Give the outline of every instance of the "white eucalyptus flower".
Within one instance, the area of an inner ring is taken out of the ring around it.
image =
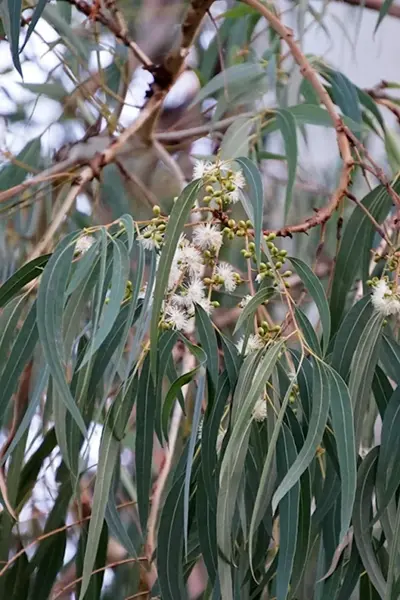
[[[400,299],[396,292],[391,289],[385,279],[381,279],[376,285],[373,290],[371,299],[375,311],[383,316],[396,315],[400,314]]]
[[[255,352],[263,348],[265,344],[262,338],[257,334],[250,334],[246,347],[245,356],[253,352]],[[240,355],[242,353],[244,342],[244,337],[241,337],[236,344],[236,347]]]
[[[189,324],[189,320],[187,315],[185,311],[181,308],[175,305],[170,304],[166,310],[165,321],[171,324],[175,329],[180,330],[186,330]]]
[[[201,254],[197,248],[193,245],[186,241],[185,241],[182,246],[178,248],[177,252],[176,257],[177,262],[187,269],[191,275],[197,275],[201,273],[203,266],[203,262]]]
[[[239,304],[239,307],[243,309],[244,308],[246,307],[252,298],[252,296],[251,295],[247,295],[243,297]]]
[[[237,286],[237,282],[234,276],[235,272],[232,266],[228,263],[224,262],[220,262],[216,268],[216,274],[222,278],[225,289],[229,292],[233,292]]]
[[[193,240],[196,246],[203,250],[210,248],[214,248],[218,251],[222,245],[223,240],[222,233],[218,229],[218,228],[210,223],[198,225],[193,233]]]
[[[267,417],[267,403],[265,398],[263,394],[257,401],[253,409],[252,414],[254,420],[258,422],[263,422]]]
[[[215,168],[214,164],[208,161],[205,161],[197,160],[194,165],[193,170],[193,179],[201,179],[207,176],[208,175],[212,174]]]
[[[93,244],[95,240],[93,236],[88,235],[84,235],[77,240],[75,248],[75,252],[78,254],[83,254],[87,252]]]

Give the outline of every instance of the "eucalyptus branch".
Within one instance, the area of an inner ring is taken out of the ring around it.
[[[88,17],[94,18],[97,21],[103,25],[121,41],[124,45],[130,49],[136,58],[140,61],[143,66],[148,67],[152,66],[152,62],[136,43],[130,39],[123,27],[121,22],[119,19],[114,21],[103,14],[101,9],[94,11],[92,10],[92,6],[84,0],[66,0],[80,12]]]

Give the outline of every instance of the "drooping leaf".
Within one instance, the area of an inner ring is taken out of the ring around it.
[[[244,208],[249,218],[254,225],[254,236],[256,248],[255,253],[258,265],[261,257],[262,227],[264,203],[264,194],[263,185],[260,173],[255,164],[248,158],[242,157],[244,158],[236,158],[235,162],[237,162],[243,170],[249,190],[250,206],[248,206],[247,202],[244,202]]]
[[[376,556],[374,551],[373,540],[370,524],[371,507],[378,453],[378,446],[370,451],[361,464],[358,472],[357,485],[357,490],[353,514],[353,521],[354,535],[358,550],[364,567],[381,598],[385,598],[386,583]]]
[[[200,182],[196,179],[186,187],[175,203],[171,212],[165,234],[165,241],[161,255],[157,271],[157,277],[155,285],[150,328],[150,339],[151,345],[150,349],[151,369],[154,377],[155,376],[157,363],[157,344],[159,315],[168,281],[170,269],[175,254],[177,242],[195,201],[198,192],[200,187]]]
[[[373,240],[374,229],[369,217],[360,207],[356,206],[344,230],[340,248],[336,260],[330,302],[332,325],[332,333],[336,333],[345,310],[347,297],[356,276],[360,271],[364,258],[365,251],[369,262],[370,256],[370,250]],[[384,220],[390,208],[392,201],[385,188],[379,186],[374,189],[362,200],[362,204],[375,219],[380,223]]]
[[[308,467],[315,454],[317,448],[321,441],[326,424],[333,391],[327,367],[315,359],[314,364],[314,374],[312,404],[312,411],[307,435],[303,446],[295,461],[290,468],[275,493],[273,499],[273,512],[275,510],[280,501],[299,479],[302,474]]]
[[[285,600],[287,597],[294,561],[297,539],[299,511],[300,485],[298,482],[282,500],[279,505],[280,525],[280,540],[277,573],[276,574],[276,590],[277,600]],[[278,438],[276,454],[277,454],[277,462],[278,476],[283,477],[287,472],[297,457],[297,451],[290,429],[283,425]]]
[[[276,111],[276,120],[284,141],[287,164],[287,180],[285,206],[285,215],[288,216],[292,201],[292,193],[296,175],[298,151],[297,146],[297,135],[296,120],[292,113],[285,109],[280,109]]]
[[[251,422],[252,410],[273,370],[282,344],[278,343],[270,348],[262,358],[258,366],[257,373],[253,380],[249,381],[245,391],[241,388],[237,387],[233,404],[239,404],[231,435],[226,449],[221,467],[220,484],[217,509],[217,533],[218,545],[225,559],[229,560],[232,552],[231,529],[243,467],[247,451]],[[242,370],[248,368],[245,361]],[[254,360],[257,361],[257,354]]]
[[[82,581],[79,600],[83,600],[89,585],[95,563],[105,516],[115,463],[119,452],[119,444],[109,427],[105,424],[100,444],[99,457],[93,499],[91,518],[88,532],[88,536],[82,571]]]
[[[330,312],[328,303],[324,289],[320,281],[306,263],[299,259],[291,257],[289,260],[291,261],[296,271],[315,303],[317,307],[321,320],[323,332],[323,344],[324,354],[326,352],[330,338],[331,322]]]
[[[86,436],[86,428],[81,414],[70,391],[65,374],[64,344],[62,330],[62,319],[65,300],[64,296],[74,252],[76,233],[71,233],[63,239],[47,264],[42,275],[38,293],[37,306],[37,325],[44,354],[56,387],[62,400],[76,422],[83,435]]]
[[[156,398],[154,382],[150,368],[150,358],[148,354],[145,359],[140,377],[137,401],[137,413],[136,420],[137,424],[135,449],[138,504],[142,530],[146,531],[148,512],[151,481],[153,444],[156,403]]]
[[[48,255],[43,255],[29,262],[16,271],[0,288],[0,308],[6,305],[9,300],[15,296],[23,287],[31,281],[40,276],[51,255],[47,254]]]
[[[197,384],[197,389],[194,407],[191,430],[189,439],[184,484],[184,504],[183,509],[184,515],[184,539],[185,555],[188,554],[187,542],[188,538],[189,520],[189,498],[192,469],[193,458],[195,446],[197,440],[198,432],[201,416],[201,408],[204,397],[205,383],[205,375],[204,368],[200,368]]]
[[[242,311],[237,321],[235,326],[234,333],[236,333],[244,324],[249,317],[252,316],[260,305],[273,296],[276,291],[274,287],[264,287],[257,291],[256,293],[246,305]]]

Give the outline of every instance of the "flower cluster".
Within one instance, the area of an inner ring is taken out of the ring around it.
[[[240,193],[245,186],[245,180],[241,170],[233,170],[230,162],[217,160],[215,164],[210,162],[198,161],[194,164],[193,175],[194,179],[203,179],[206,194],[203,199],[204,204],[224,209],[231,204],[236,203],[240,198]]]
[[[384,277],[381,279],[375,278],[367,282],[373,287],[371,300],[375,311],[383,316],[398,315],[400,314],[400,294],[397,285],[393,282],[389,281],[388,277]]]

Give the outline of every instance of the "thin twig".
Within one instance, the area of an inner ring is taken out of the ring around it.
[[[23,554],[38,543],[53,536],[77,526],[91,519],[91,514],[70,524],[62,526],[58,528],[43,534],[37,537],[31,542],[26,546],[14,555],[3,567],[0,572],[0,577],[4,575],[4,574],[15,561]],[[138,504],[136,501],[128,501],[117,505],[117,509],[121,509],[130,506]]]
[[[294,39],[293,32],[282,23],[280,19],[259,0],[243,0],[245,4],[249,5],[267,19],[270,25],[287,44],[294,59],[299,66],[302,76],[308,80],[314,89],[322,103],[328,111],[336,130],[338,147],[343,163],[339,183],[328,204],[316,212],[314,216],[301,223],[279,229],[275,233],[280,236],[289,236],[297,232],[305,232],[314,227],[325,223],[337,208],[345,195],[350,182],[350,178],[353,165],[350,142],[347,136],[347,131],[341,119],[331,98],[319,79],[317,74]]]
[[[141,563],[142,562],[147,562],[147,557],[138,557],[136,558],[129,558],[116,561],[107,564],[100,568],[93,570],[91,574],[92,575],[102,572],[108,569],[114,568],[122,565],[137,562]],[[83,576],[75,579],[62,588],[57,594],[52,597],[52,600],[56,600],[61,596],[68,590],[75,586],[75,585],[83,580]]]

